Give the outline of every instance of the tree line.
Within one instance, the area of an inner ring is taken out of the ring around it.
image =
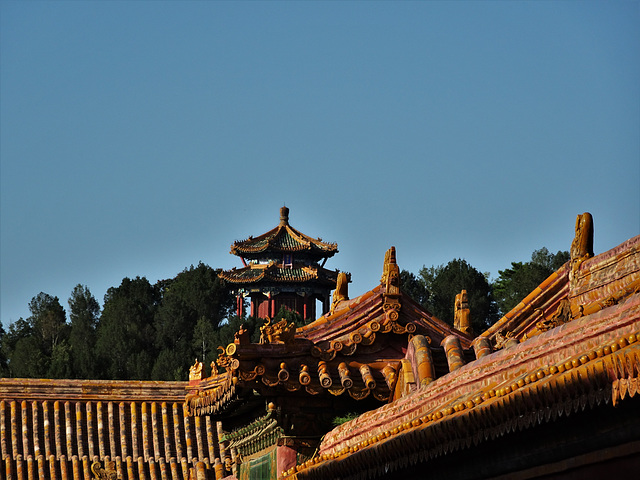
[[[512,309],[550,275],[570,259],[569,251],[559,251],[554,255],[546,247],[533,251],[530,262],[512,262],[511,267],[500,271],[497,279],[491,281],[488,273],[482,273],[473,267],[464,259],[454,259],[445,265],[424,267],[416,275],[403,269],[401,273],[401,288],[428,311],[449,324],[453,324],[455,296],[463,289],[467,290],[473,330],[477,333],[484,331],[503,315]]]
[[[137,380],[187,380],[190,366],[196,358],[208,365],[218,357],[217,346],[224,346],[233,341],[234,334],[243,323],[256,343],[263,319],[234,316],[235,297],[217,274],[221,271],[200,263],[182,271],[174,278],[151,283],[144,277],[124,278],[119,286],[109,288],[105,295],[102,309],[88,287],[80,284],[74,288],[68,300],[69,320],[58,298],[41,292],[29,302],[30,316],[10,324],[6,332],[0,324],[0,375],[4,377],[27,378],[59,378]],[[416,274],[401,270],[401,289],[428,311],[449,324],[453,324],[455,296],[463,289],[468,291],[473,330],[480,333],[516,305],[549,275],[570,259],[567,251],[551,254],[545,247],[533,252],[530,262],[512,262],[511,267],[500,271],[497,279],[493,281],[462,259],[454,259],[445,265],[424,267]],[[296,313],[281,310],[277,317],[304,324]]]

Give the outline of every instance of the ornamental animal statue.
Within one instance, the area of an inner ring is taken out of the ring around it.
[[[189,380],[201,380],[202,378],[202,372],[203,364],[196,359],[194,365],[191,366],[189,372]]]
[[[115,469],[115,461],[106,461],[105,464],[105,468],[102,468],[100,462],[94,462],[91,466],[91,470],[94,476],[94,480],[120,480]]]
[[[570,273],[570,282],[573,283],[574,278],[582,263],[587,259],[593,257],[593,237],[594,231],[592,215],[587,212],[577,215],[575,229],[575,236],[571,244],[570,255],[571,268]]]
[[[457,294],[455,299],[454,328],[464,333],[472,335],[472,331],[470,315],[470,311],[467,292],[466,290],[462,290],[461,293]]]
[[[272,325],[270,317],[268,318],[264,325],[260,328],[261,334],[260,339],[260,343],[264,344],[273,343],[292,343],[294,339],[296,331],[296,326],[294,322],[287,324],[287,321],[284,319]]]
[[[250,337],[249,332],[246,328],[245,330],[244,324],[241,324],[240,329],[234,335],[234,343],[237,344],[245,345],[249,343],[250,343]]]
[[[399,268],[396,262],[396,248],[393,246],[386,251],[383,267],[383,274],[380,282],[386,286],[386,295],[399,295],[400,291],[400,279],[399,277],[400,273]]]
[[[348,277],[345,272],[341,272],[338,274],[336,288],[334,292],[331,306],[330,313],[333,314],[337,306],[341,301],[349,299],[348,294]]]

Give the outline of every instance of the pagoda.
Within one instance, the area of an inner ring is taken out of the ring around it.
[[[244,267],[221,272],[219,276],[231,286],[237,297],[237,315],[242,316],[244,312],[244,298],[250,297],[250,315],[262,318],[273,318],[282,307],[299,314],[305,320],[316,319],[316,300],[322,301],[323,314],[329,310],[329,300],[331,292],[336,286],[338,271],[324,269],[326,260],[338,252],[337,243],[325,243],[319,238],[313,238],[298,231],[289,224],[289,209],[284,205],[280,210],[280,222],[278,226],[259,236],[233,242],[230,253],[241,258]]]

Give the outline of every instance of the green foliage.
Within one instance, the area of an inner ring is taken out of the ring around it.
[[[100,312],[100,306],[91,293],[88,287],[78,284],[73,290],[68,301],[70,311],[69,315],[71,327],[69,339],[71,370],[70,377],[77,378],[92,378],[97,374],[95,358],[96,328]]]
[[[235,338],[235,333],[239,330],[241,326],[247,331],[251,342],[257,343],[259,340],[259,327],[264,324],[265,320],[257,317],[240,317],[236,315],[233,315],[222,325],[218,331],[217,341],[219,346],[226,347],[229,343],[233,343]]]
[[[219,271],[200,263],[179,273],[175,278],[162,280],[151,286],[146,278],[123,279],[120,285],[107,290],[103,311],[87,287],[79,284],[74,288],[69,299],[69,324],[57,297],[40,293],[29,302],[30,316],[12,323],[6,332],[0,326],[0,376],[24,377],[186,380],[190,366],[196,358],[208,366],[219,354],[218,347],[224,347],[233,342],[236,333],[242,325],[254,343],[259,341],[264,319],[232,315],[235,299],[218,276]],[[568,252],[551,253],[545,248],[533,252],[530,263],[513,262],[510,268],[502,271],[492,286],[486,277],[462,259],[454,259],[446,265],[423,267],[417,275],[405,270],[400,271],[401,289],[427,310],[448,323],[453,324],[455,296],[463,289],[467,290],[470,302],[472,325],[476,333],[481,332],[497,319],[498,311],[503,314],[512,308],[569,258]],[[274,323],[283,319],[300,327],[306,324],[300,315],[283,307],[273,319]],[[358,414],[347,414],[338,422],[354,419]]]
[[[9,372],[12,377],[21,378],[39,378],[46,377],[48,359],[44,354],[40,343],[35,335],[22,337],[18,339],[11,350],[9,362]]]
[[[569,252],[558,251],[555,255],[550,253],[544,246],[542,249],[534,251],[529,262],[511,262],[511,268],[499,271],[499,276],[494,283],[494,296],[501,315],[505,314],[511,310],[549,276],[569,260]]]
[[[19,340],[33,336],[33,330],[29,322],[20,317],[16,322],[11,323],[9,326],[9,331],[3,336],[3,344],[4,350],[9,356],[12,351],[14,351]]]
[[[417,303],[426,309],[428,309],[429,301],[429,291],[427,290],[425,281],[423,277],[419,277],[406,270],[401,270],[400,275],[400,287],[403,292],[408,295]]]
[[[218,276],[218,271],[201,263],[196,267],[191,266],[172,279],[162,280],[151,286],[146,278],[123,279],[120,286],[110,288],[105,295],[103,311],[87,287],[79,284],[73,290],[69,299],[69,312],[70,324],[66,323],[65,313],[57,298],[41,293],[33,298],[29,305],[32,314],[27,320],[21,319],[11,324],[7,332],[0,328],[0,375],[18,377],[81,378],[187,380],[189,367],[195,357],[203,358],[208,363],[217,357],[217,347],[231,342],[241,322],[248,324],[252,333],[256,319],[227,318],[234,305],[234,299]]]
[[[51,356],[46,375],[43,377],[50,378],[71,378],[72,376],[71,348],[67,340],[62,340],[54,346]]]
[[[45,355],[50,357],[57,343],[68,335],[68,326],[66,322],[66,315],[64,310],[57,297],[53,297],[43,292],[41,292],[30,301],[29,306],[31,314],[28,320],[33,332],[41,343],[41,347]]]
[[[206,365],[208,365],[217,358],[217,347],[220,346],[220,342],[219,329],[214,328],[212,324],[205,317],[201,317],[196,324],[193,334],[193,340],[192,342],[193,348],[197,353],[196,357]]]
[[[351,412],[343,415],[334,417],[332,420],[332,424],[335,428],[336,427],[350,421],[354,420],[360,416],[362,414]]]
[[[152,370],[152,379],[157,380],[174,380],[179,371],[183,380],[187,378],[189,368],[195,357],[208,364],[217,346],[214,334],[219,327],[222,319],[226,317],[233,307],[234,299],[218,276],[219,270],[215,270],[200,262],[196,268],[192,266],[180,273],[173,279],[160,282],[155,286],[162,292],[162,298],[154,319],[155,334],[154,343],[158,355]]]
[[[8,353],[6,347],[6,343],[7,335],[4,329],[2,324],[0,322],[0,378],[9,376]]]
[[[160,379],[164,381],[183,381],[188,378],[188,369],[186,370],[181,366],[185,363],[185,359],[181,357],[174,351],[167,349],[160,352],[155,360],[151,374],[151,378],[155,380]]]
[[[273,324],[280,321],[283,319],[287,321],[287,324],[290,324],[291,322],[295,323],[297,327],[301,327],[307,324],[306,323],[302,316],[298,313],[282,305],[272,321]]]
[[[440,319],[453,325],[455,296],[463,289],[467,290],[471,314],[471,323],[474,331],[478,333],[483,331],[497,319],[497,310],[493,299],[491,286],[487,279],[487,275],[484,275],[470,265],[464,259],[454,259],[447,264],[429,268],[423,267],[419,273],[424,282],[425,288],[428,293],[427,309]]]
[[[105,297],[104,308],[97,327],[96,351],[104,378],[128,380],[136,379],[141,380],[150,378],[155,352],[153,348],[154,329],[153,324],[154,316],[160,300],[158,289],[151,285],[146,278],[137,277],[133,279],[125,278],[119,287],[109,289]]]
[[[66,322],[66,315],[57,298],[42,292],[32,298],[29,304],[31,315],[27,320],[21,318],[9,326],[9,332],[2,336],[2,352],[6,359],[5,369],[7,374],[14,377],[33,378],[51,377],[60,374],[58,361],[61,353],[68,347],[69,326]]]
[[[559,251],[555,254],[551,254],[546,247],[542,247],[542,248],[533,252],[531,256],[531,263],[542,266],[552,272],[557,270],[570,260],[570,255],[568,251]]]

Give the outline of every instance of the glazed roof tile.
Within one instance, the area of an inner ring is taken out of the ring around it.
[[[499,334],[508,334],[519,341],[523,341],[534,332],[541,321],[547,321],[552,318],[564,299],[570,302],[571,315],[575,318],[597,311],[608,303],[614,303],[633,292],[637,288],[640,281],[640,236],[636,236],[605,252],[583,261],[574,276],[573,286],[570,286],[570,266],[569,261],[546,279],[513,309],[480,335],[489,338],[495,343]]]
[[[296,334],[301,338],[312,340],[315,344],[322,345],[338,341],[347,346],[354,343],[360,343],[356,340],[361,336],[367,337],[377,332],[384,333],[403,328],[408,329],[409,333],[420,333],[428,336],[434,344],[439,344],[447,335],[454,335],[460,338],[463,348],[469,348],[471,344],[471,338],[447,324],[423,309],[407,295],[401,292],[399,296],[400,308],[397,321],[393,322],[389,321],[389,315],[385,310],[385,299],[386,291],[384,285],[378,285],[370,291],[353,299],[340,302],[336,307],[334,312],[325,314],[315,321],[299,329]]]
[[[269,329],[261,344],[251,344],[239,334],[236,343],[230,344],[218,360],[236,379],[235,383],[222,380],[224,373],[195,383],[187,398],[190,411],[195,415],[219,414],[229,411],[229,402],[236,399],[240,389],[265,393],[279,391],[290,392],[299,391],[310,395],[329,394],[336,396],[346,394],[357,400],[372,396],[382,402],[393,398],[408,339],[413,335],[424,335],[436,348],[445,337],[455,336],[463,348],[469,349],[472,339],[433,316],[400,291],[390,292],[391,287],[385,283],[377,286],[368,292],[351,300],[346,299],[335,303],[333,311],[306,326],[293,329],[283,320],[274,325],[268,325]],[[259,267],[264,274],[259,281],[263,281],[276,266]],[[437,347],[438,361],[446,366],[443,351]],[[277,268],[278,273],[288,271]],[[397,268],[393,259],[392,267]]]
[[[327,433],[315,458],[287,472],[287,477],[300,479],[337,478],[349,471],[364,469],[368,478],[381,478],[380,462],[393,468],[408,458],[421,458],[421,462],[448,452],[466,448],[519,429],[532,428],[539,424],[611,401],[615,404],[640,395],[640,271],[637,267],[639,236],[600,256],[593,257],[579,264],[572,285],[564,267],[550,277],[531,295],[502,320],[501,329],[506,325],[518,334],[515,344],[485,355],[413,391],[389,404],[368,412]],[[547,314],[540,306],[554,302],[553,297],[559,291],[572,300],[571,310],[579,313],[565,322],[545,330],[539,330]],[[499,328],[492,327],[479,338],[492,339]]]
[[[250,237],[245,240],[233,242],[230,253],[239,256],[249,258],[256,258],[261,256],[266,253],[305,252],[318,259],[331,257],[338,252],[337,244],[324,242],[319,238],[313,238],[305,234],[290,226],[288,220],[288,209],[284,206],[281,210],[281,217],[280,224],[273,229],[257,237]]]
[[[495,439],[511,432],[537,427],[541,423],[553,422],[559,417],[572,415],[587,409],[593,409],[610,402],[614,405],[640,395],[638,366],[640,362],[640,332],[615,340],[569,361],[530,370],[518,377],[491,388],[485,388],[447,403],[440,404],[434,409],[425,409],[395,418],[390,414],[383,426],[352,435],[353,421],[336,429],[348,439],[331,449],[321,449],[318,456],[286,472],[283,478],[308,479],[339,478],[351,471],[360,470],[367,472],[367,478],[383,478],[385,470],[378,467],[381,463],[394,470],[409,458],[419,458],[423,461],[460,450],[471,448],[479,443]],[[366,424],[366,417],[381,414],[374,411],[363,414],[358,420]]]
[[[232,284],[278,283],[326,282],[330,286],[334,285],[337,272],[319,267],[312,267],[300,265],[295,265],[292,267],[284,266],[280,264],[272,263],[267,265],[251,264],[243,268],[224,271],[219,274],[220,278]]]
[[[92,480],[91,467],[95,459],[105,466],[109,459],[113,460],[118,479],[165,478],[165,472],[176,472],[170,477],[179,480],[188,480],[191,469],[207,469],[205,475],[197,478],[214,480],[213,465],[220,465],[217,439],[207,433],[215,431],[215,424],[208,418],[188,418],[183,407],[186,382],[124,381],[73,380],[63,379],[24,379],[2,378],[0,382],[0,452],[2,463],[0,478],[45,478],[53,480],[75,479]]]

